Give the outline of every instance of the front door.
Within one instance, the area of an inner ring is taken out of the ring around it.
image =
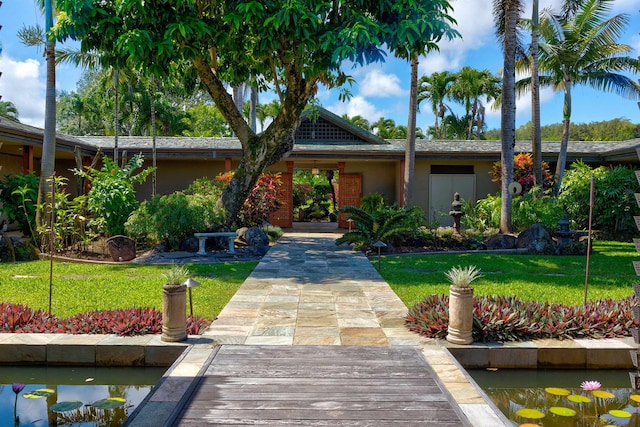
[[[349,206],[360,207],[360,203],[362,195],[362,175],[356,174],[341,174],[339,176],[339,195],[338,193],[339,207],[342,208]],[[338,227],[343,228],[349,228],[349,223],[347,222],[349,215],[343,213],[338,216]]]

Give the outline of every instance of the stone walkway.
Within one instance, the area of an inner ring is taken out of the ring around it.
[[[406,329],[403,319],[407,311],[406,307],[381,277],[371,263],[363,254],[354,252],[350,246],[345,245],[337,247],[334,240],[342,234],[328,233],[288,233],[273,246],[204,335],[212,338],[219,344],[276,345],[344,345],[367,346],[394,345],[418,345],[420,337]]]

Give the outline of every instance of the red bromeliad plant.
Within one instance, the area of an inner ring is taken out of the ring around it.
[[[534,172],[532,155],[529,153],[519,153],[514,156],[514,180],[520,183],[524,192],[528,191],[533,187],[534,181]],[[543,189],[548,189],[552,188],[553,178],[549,170],[548,162],[543,162],[542,166],[543,178]],[[492,177],[492,181],[501,184],[501,162],[495,162],[493,165],[490,173]]]
[[[264,173],[260,176],[253,189],[244,203],[238,215],[237,224],[241,226],[259,226],[268,220],[270,214],[276,211],[282,205],[283,195],[281,173],[269,174]],[[234,174],[233,172],[228,172],[215,177],[216,181],[220,182],[226,185],[230,182]]]

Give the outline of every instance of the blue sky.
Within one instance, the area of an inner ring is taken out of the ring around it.
[[[22,45],[15,35],[23,25],[45,24],[35,0],[4,0],[0,13],[2,53],[0,57],[0,92],[3,101],[11,101],[18,107],[21,122],[42,127],[44,120],[45,66],[41,50]],[[391,118],[398,124],[406,124],[410,70],[409,63],[388,56],[387,62],[348,70],[359,83],[350,89],[354,96],[346,103],[338,101],[336,91],[319,90],[318,97],[322,105],[337,114],[361,115],[373,123],[380,117]],[[490,0],[450,0],[462,39],[440,44],[440,53],[431,53],[420,60],[420,75],[446,70],[455,72],[465,65],[498,73],[502,65],[502,55],[495,38]],[[640,110],[636,101],[578,86],[573,89],[573,122],[580,123],[623,117],[640,124]],[[621,41],[633,47],[632,57],[640,56],[640,0],[615,0],[613,13],[627,13],[631,20]],[[547,89],[542,91],[541,124],[558,123],[562,118],[562,94]],[[57,90],[74,90],[83,71],[61,63],[57,68]],[[524,124],[530,120],[529,96],[518,101],[517,126]],[[427,105],[422,105],[418,118],[418,126],[424,129],[433,123],[434,118]],[[487,124],[489,128],[498,128],[500,123],[500,112],[487,108]],[[541,7],[558,8],[561,2],[557,0],[541,0]],[[268,94],[261,94],[260,102],[267,103],[273,98]],[[530,2],[526,1],[526,10],[530,12]]]

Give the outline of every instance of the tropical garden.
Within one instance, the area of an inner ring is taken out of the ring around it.
[[[372,124],[357,116],[348,119],[386,139],[407,139],[404,206],[393,205],[377,194],[366,195],[360,208],[343,207],[353,220],[354,229],[337,241],[371,253],[379,240],[390,248],[475,249],[488,234],[518,232],[537,222],[552,230],[565,213],[575,230],[587,229],[589,216],[588,186],[592,175],[598,183],[592,225],[601,238],[630,238],[636,231],[632,213],[637,212],[635,171],[626,167],[590,167],[580,162],[566,168],[561,150],[554,176],[538,157],[542,129],[535,117],[527,128],[515,130],[515,94],[547,85],[565,94],[565,110],[559,138],[566,149],[571,133],[571,86],[584,84],[637,99],[640,95],[639,85],[622,73],[640,71],[639,60],[624,56],[631,48],[616,41],[627,20],[624,15],[609,17],[611,0],[566,2],[561,11],[532,11],[531,20],[525,19],[520,1],[494,1],[497,33],[504,48],[505,64],[502,77],[466,66],[456,73],[442,72],[417,78],[417,57],[437,49],[438,41],[458,37],[448,1],[440,0],[426,4],[409,1],[366,3],[298,2],[283,8],[281,2],[180,2],[149,9],[133,1],[91,4],[60,0],[56,4],[56,24],[38,39],[36,31],[24,33],[26,41],[45,41],[47,56],[86,65],[88,70],[76,93],[59,93],[55,107],[46,110],[56,129],[69,133],[104,135],[147,135],[236,136],[242,144],[243,158],[233,174],[197,181],[183,191],[138,203],[133,184],[147,179],[154,170],[140,170],[142,159],[135,157],[124,163],[103,156],[93,167],[76,171],[78,178],[91,181],[91,191],[74,198],[66,192],[63,178],[51,180],[55,156],[49,153],[51,124],[46,126],[41,176],[13,176],[3,179],[3,210],[37,245],[84,249],[97,237],[125,233],[148,247],[161,243],[178,250],[183,239],[197,231],[214,227],[260,226],[278,206],[278,177],[263,174],[266,167],[279,161],[293,146],[291,135],[303,110],[314,104],[318,84],[350,94],[344,86],[353,79],[340,67],[344,60],[360,65],[382,60],[385,50],[411,63],[411,113],[406,126],[381,118]],[[463,139],[493,137],[501,139],[504,155],[491,174],[501,186],[500,193],[464,206],[464,232],[458,236],[425,219],[424,211],[412,206],[412,146],[416,138]],[[299,176],[295,193],[298,219],[328,219],[337,213],[331,176]],[[424,314],[433,307],[446,308],[446,301],[421,303],[413,297],[402,297],[407,305],[420,305],[412,315],[446,323],[445,311]],[[486,130],[485,113],[490,104],[500,106],[503,117],[500,134]],[[415,109],[430,107],[436,122],[424,131],[415,126]],[[512,152],[516,137],[531,129],[532,155]],[[638,135],[638,127],[621,119],[605,135]],[[80,39],[81,50],[76,52],[55,51],[55,40]],[[260,106],[256,93],[269,90],[276,93],[280,101]],[[59,308],[55,313],[65,316],[108,307]],[[530,51],[517,45],[516,33],[532,35]],[[215,314],[220,301],[196,309],[201,314]],[[507,188],[515,180],[525,191],[514,197]],[[399,295],[412,286],[402,279],[394,286]],[[502,300],[487,307],[517,306],[513,300]],[[556,295],[521,295],[546,302]],[[533,75],[516,82],[516,69]],[[33,314],[11,314],[9,324]],[[421,298],[434,292],[429,286],[420,289]],[[19,115],[8,104],[3,106],[16,120]],[[556,125],[544,139],[558,136]],[[139,306],[158,306],[149,298]],[[251,103],[244,103],[245,93],[251,92]],[[458,103],[463,113],[458,113],[451,103]],[[575,298],[556,302],[575,304]],[[384,264],[415,262],[408,259]],[[120,302],[111,308],[124,308]]]

